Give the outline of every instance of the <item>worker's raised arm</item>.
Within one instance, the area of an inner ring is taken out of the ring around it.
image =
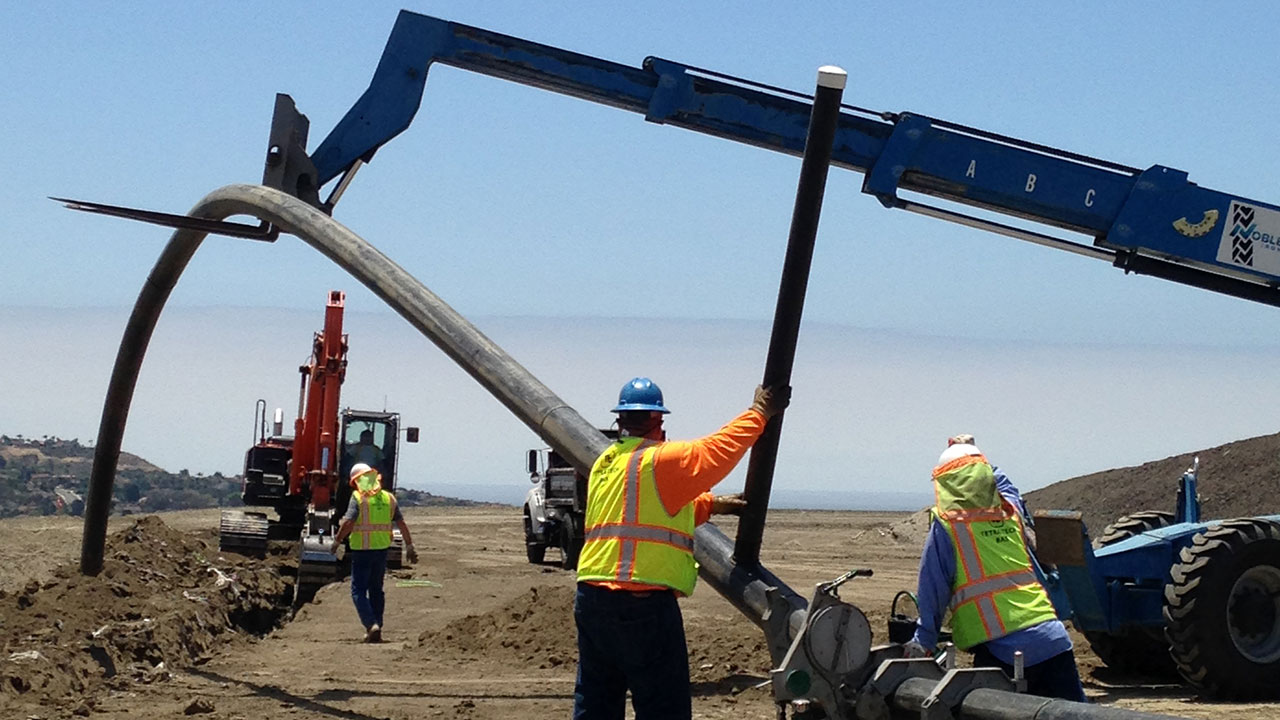
[[[741,460],[743,456],[764,430],[769,417],[783,410],[789,401],[789,387],[777,392],[758,387],[752,406],[714,433],[692,441],[667,441],[654,451],[654,475],[660,497],[667,512],[673,515],[686,505],[724,479]]]

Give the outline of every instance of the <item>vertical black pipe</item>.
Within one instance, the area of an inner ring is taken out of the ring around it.
[[[765,387],[789,386],[809,273],[846,75],[841,68],[826,66],[820,68],[802,163],[763,380]],[[759,555],[782,423],[782,415],[771,419],[751,451],[743,495],[747,502],[739,522],[734,555],[737,562],[748,567],[758,564]]]

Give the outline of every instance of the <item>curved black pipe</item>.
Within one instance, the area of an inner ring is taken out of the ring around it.
[[[141,290],[123,335],[105,398],[86,499],[80,563],[81,574],[96,575],[101,571],[115,473],[130,405],[143,358],[161,311],[178,278],[205,236],[204,232],[184,229],[176,231],[162,252]],[[203,203],[192,210],[195,215],[202,210]]]
[[[197,204],[191,215],[216,219],[242,214],[253,215],[310,244],[354,276],[424,334],[544,440],[585,474],[609,440],[454,310],[384,254],[332,218],[290,195],[263,186],[231,185],[212,192]],[[205,235],[199,231],[178,230],[162,252],[138,298],[120,346],[106,398],[90,480],[81,555],[81,573],[93,575],[101,570],[112,488],[122,437],[135,384],[149,340],[168,295]],[[743,568],[733,561],[727,539],[709,523],[697,530],[695,554],[705,579],[766,632],[772,652],[785,649],[808,603],[761,566]]]
[[[564,457],[585,473],[608,442],[607,438],[414,277],[353,232],[326,215],[291,196],[263,186],[231,185],[210,193],[191,211],[194,216],[216,219],[248,213],[297,236],[343,267],[430,339]],[[81,553],[81,572],[92,576],[101,570],[112,488],[125,425],[138,373],[153,331],[170,292],[203,239],[204,233],[185,229],[175,232],[153,269],[137,299],[119,349],[106,396],[89,486]]]

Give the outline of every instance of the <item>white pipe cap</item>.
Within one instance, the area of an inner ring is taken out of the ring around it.
[[[838,66],[827,65],[819,68],[817,84],[821,87],[831,88],[841,90],[845,89],[847,78],[847,72]]]

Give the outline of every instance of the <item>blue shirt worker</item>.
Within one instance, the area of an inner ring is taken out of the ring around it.
[[[409,563],[416,563],[418,558],[409,530],[393,495],[381,487],[381,475],[367,464],[358,463],[350,470],[350,482],[353,492],[345,515],[331,545],[331,551],[336,554],[342,542],[349,538],[349,552],[351,560],[351,593],[359,618],[366,631],[364,642],[374,643],[381,642],[385,603],[383,580],[387,563],[387,552],[392,543],[393,525],[399,528],[405,545],[405,556]]]
[[[1022,653],[1029,694],[1086,702],[1074,659],[1072,643],[1035,571],[1024,520],[1025,508],[1018,490],[1004,474],[990,464],[969,435],[953,436],[932,472],[937,504],[931,509],[932,522],[921,560],[918,583],[919,625],[907,649],[908,656],[923,656],[934,651],[944,614],[950,609],[953,641],[959,649],[973,651],[975,667],[998,667],[1012,676],[1016,651]]]
[[[595,461],[588,480],[584,545],[579,560],[574,614],[578,635],[579,658],[573,718],[577,720],[623,720],[628,689],[637,720],[686,720],[692,715],[687,646],[677,597],[691,595],[698,575],[693,553],[695,527],[714,513],[739,513],[746,503],[738,496],[714,496],[708,491],[728,475],[763,431],[769,419],[787,407],[789,387],[780,392],[758,387],[751,407],[711,435],[692,441],[666,441],[662,425],[666,409],[659,387],[647,378],[636,378],[623,386],[615,409],[620,435]]]

